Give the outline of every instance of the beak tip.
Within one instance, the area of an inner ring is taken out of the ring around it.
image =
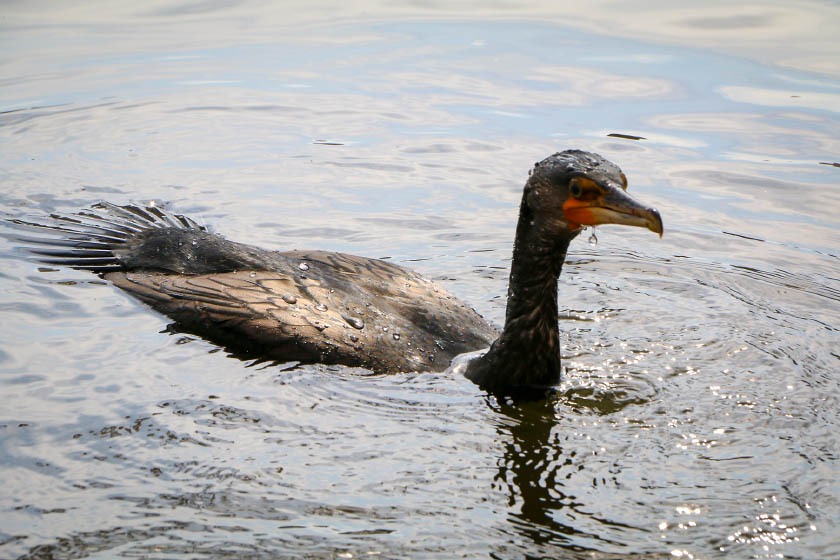
[[[660,239],[663,238],[664,228],[661,216],[659,212],[654,208],[649,208],[648,211],[651,217],[650,221],[648,225],[648,229],[659,235]]]

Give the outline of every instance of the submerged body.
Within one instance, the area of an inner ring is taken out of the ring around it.
[[[54,225],[35,226],[63,234],[63,238],[31,238],[27,241],[42,246],[31,250],[44,262],[92,270],[169,317],[184,328],[246,354],[283,361],[334,363],[367,368],[377,373],[444,370],[456,355],[490,346],[489,351],[466,365],[466,376],[490,391],[558,383],[560,362],[557,309],[557,282],[569,244],[585,224],[622,223],[662,232],[662,223],[657,211],[641,206],[625,194],[626,179],[618,167],[597,155],[578,151],[558,152],[535,166],[525,187],[515,239],[505,324],[501,335],[469,306],[417,273],[385,261],[332,252],[314,251],[274,252],[230,241],[208,232],[189,218],[164,212],[154,207],[120,206],[104,203],[73,217],[56,218]]]

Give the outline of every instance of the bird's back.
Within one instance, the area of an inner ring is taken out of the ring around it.
[[[101,204],[97,210],[59,219],[55,224],[39,226],[42,232],[61,233],[63,237],[28,238],[42,261],[92,270],[176,321],[179,326],[249,356],[288,361],[334,363],[364,367],[379,373],[402,371],[438,371],[446,368],[454,355],[488,346],[497,334],[473,309],[419,274],[388,262],[340,253],[317,251],[274,252],[230,241],[209,232],[190,219],[154,208]]]

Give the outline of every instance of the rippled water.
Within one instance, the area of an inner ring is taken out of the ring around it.
[[[552,397],[532,402],[499,402],[460,377],[429,373],[377,376],[348,368],[246,363],[191,335],[167,332],[167,321],[86,272],[45,268],[23,258],[5,225],[0,238],[0,399],[0,556],[38,558],[190,557],[827,558],[840,556],[838,485],[840,248],[840,65],[836,38],[837,6],[831,3],[743,4],[652,10],[641,4],[620,15],[596,3],[583,14],[574,6],[441,7],[350,4],[321,9],[301,4],[271,13],[251,4],[157,2],[146,7],[115,8],[108,3],[63,9],[15,2],[4,8],[0,84],[0,212],[4,218],[77,210],[97,201],[165,201],[237,240],[278,248],[322,248],[391,259],[437,279],[497,324],[503,319],[507,270],[520,189],[533,162],[561,148],[596,150],[622,166],[636,195],[661,210],[667,234],[605,227],[573,244],[559,289],[565,380]]]

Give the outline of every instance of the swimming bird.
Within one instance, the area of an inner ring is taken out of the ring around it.
[[[570,242],[587,226],[614,224],[642,227],[662,235],[663,225],[659,213],[628,196],[626,175],[615,164],[596,154],[578,150],[565,150],[536,163],[525,182],[514,243],[504,325],[500,333],[470,307],[433,282],[408,269],[382,260],[326,251],[271,251],[227,240],[187,217],[149,205],[119,205],[103,202],[77,214],[53,217],[51,224],[16,222],[38,228],[51,236],[22,238],[41,262],[93,271],[174,321],[182,329],[198,334],[236,351],[271,360],[358,366],[379,373],[445,370],[456,355],[489,347],[488,351],[466,363],[465,376],[490,392],[557,385],[561,374],[558,317],[557,284]]]

